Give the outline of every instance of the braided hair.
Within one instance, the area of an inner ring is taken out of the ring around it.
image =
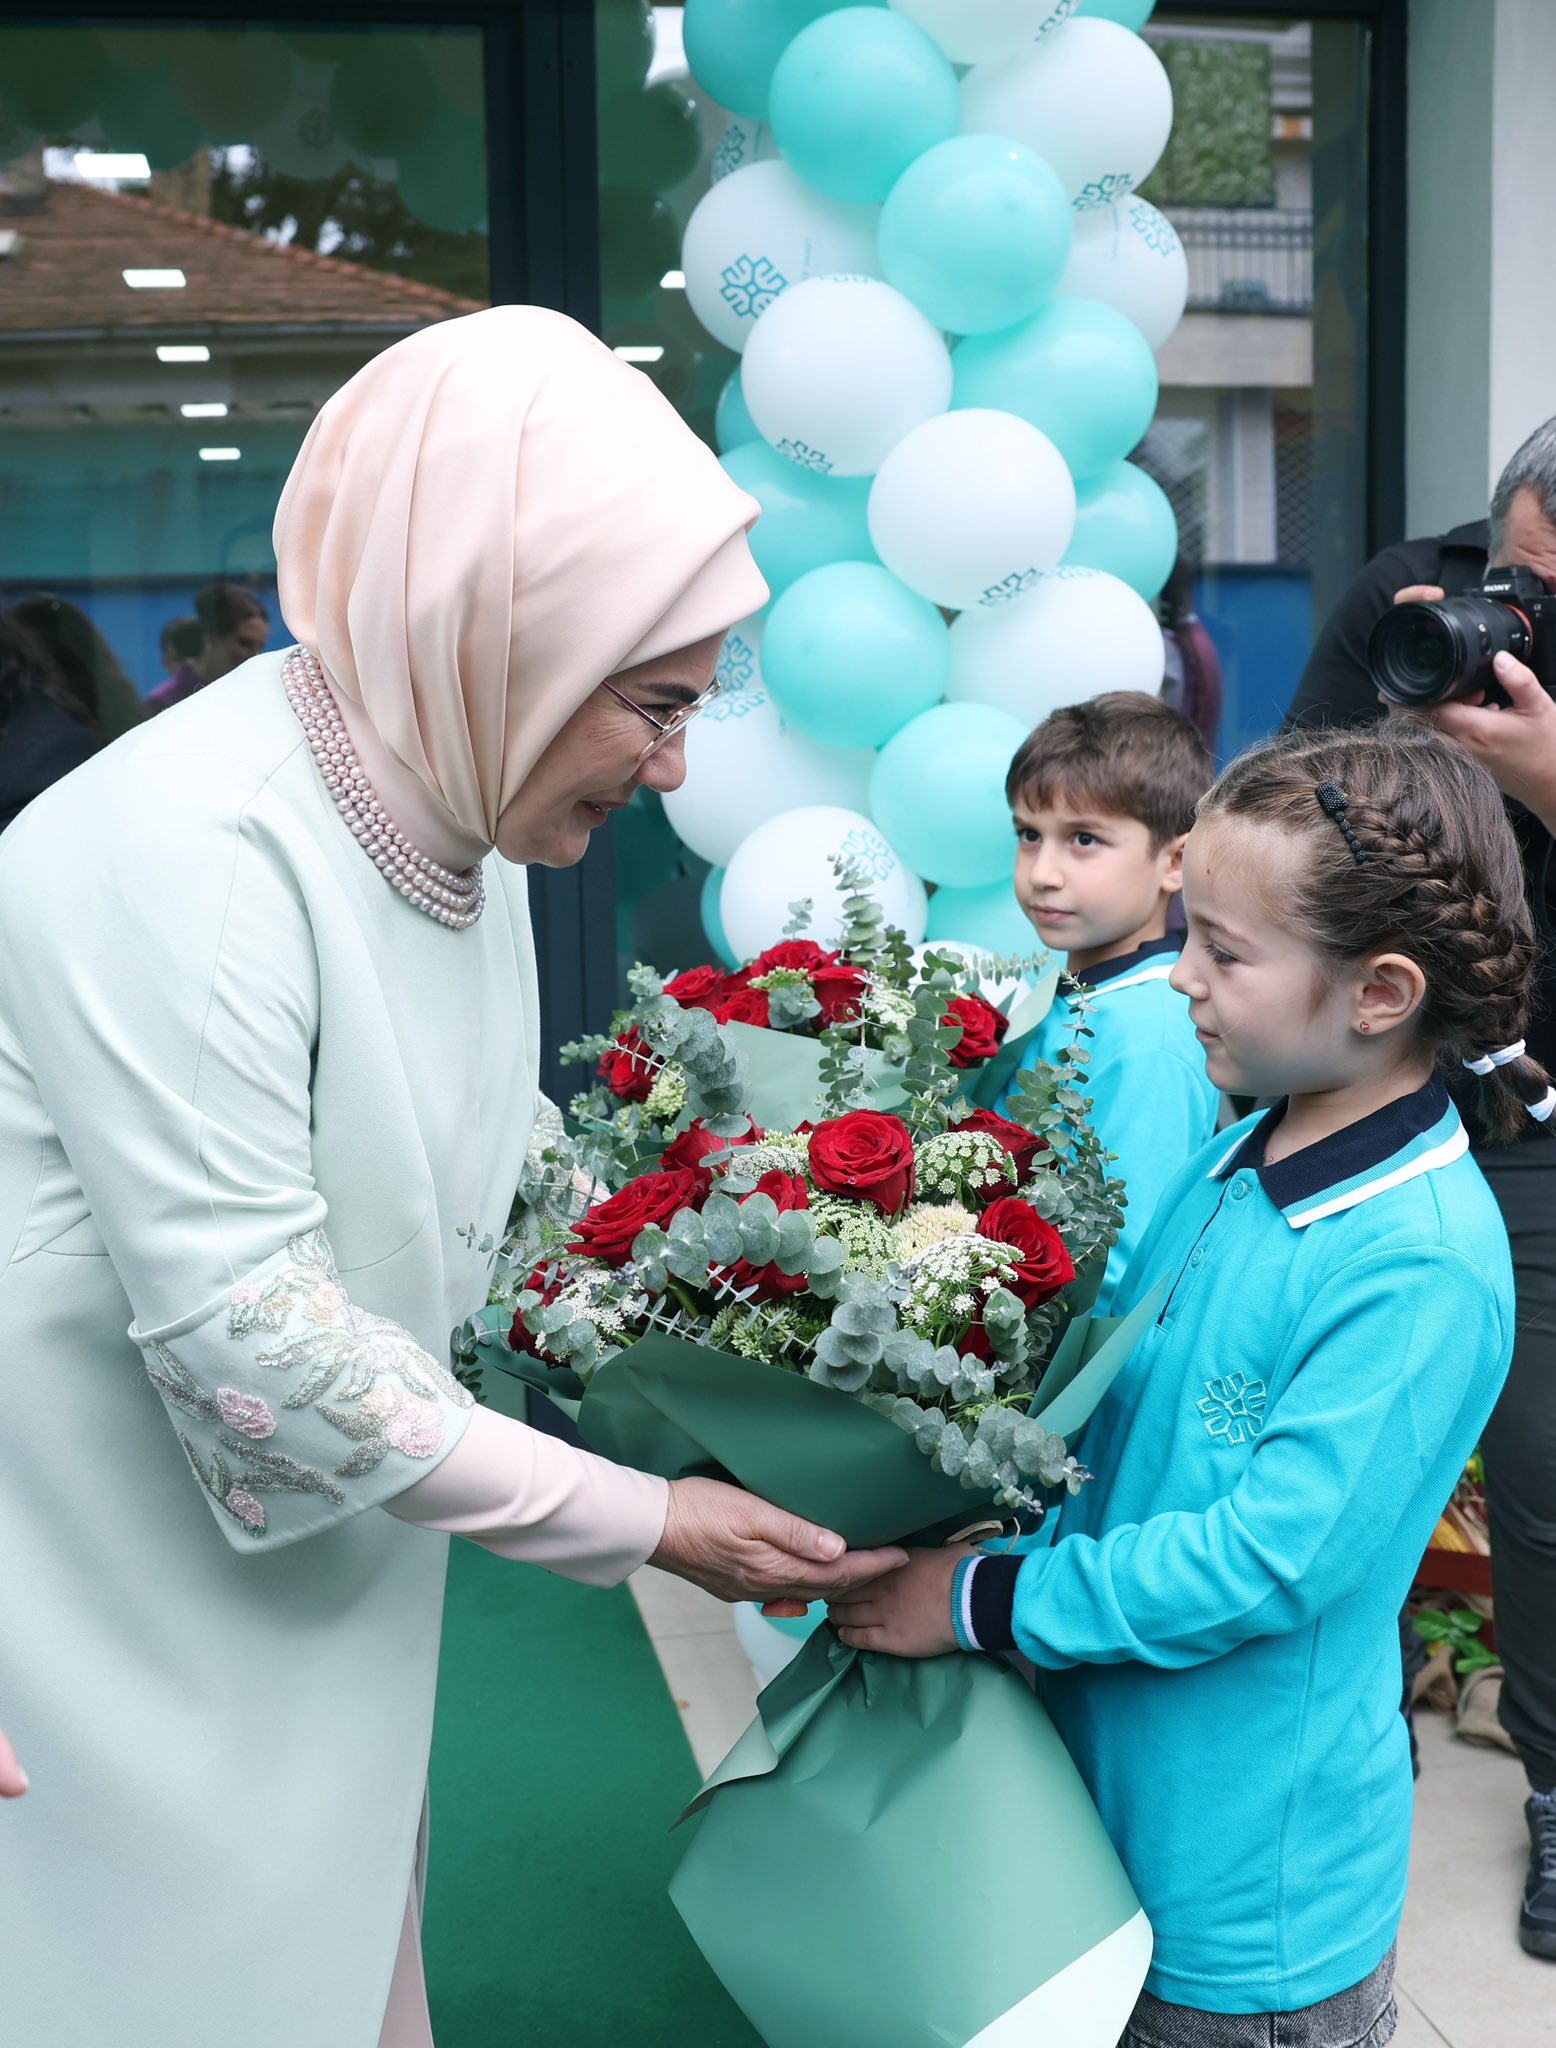
[[[1538,953],[1519,851],[1496,784],[1485,766],[1426,727],[1389,722],[1361,731],[1293,733],[1252,749],[1232,762],[1198,807],[1198,818],[1235,817],[1269,824],[1300,840],[1307,858],[1276,915],[1337,970],[1389,951],[1415,961],[1427,985],[1416,1022],[1426,1045],[1465,1063],[1521,1041],[1529,1018]],[[1551,1084],[1543,1066],[1526,1055],[1505,1060],[1482,1079],[1480,1108],[1489,1132],[1503,1140],[1519,1134],[1529,1109],[1544,1102]]]

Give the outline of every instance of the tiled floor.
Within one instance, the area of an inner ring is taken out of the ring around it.
[[[1394,2048],[1532,2048],[1556,2043],[1556,1964],[1531,1959],[1517,1947],[1515,1915],[1528,1851],[1522,1812],[1524,1777],[1514,1759],[1500,1751],[1473,1748],[1453,1738],[1450,1719],[1420,1708],[1416,1717],[1423,1767],[1418,1793],[1410,1891],[1400,1940],[1400,2021]],[[633,1589],[700,1768],[711,1770],[752,1716],[756,1689],[749,1664],[734,1635],[729,1609],[678,1580],[648,1568],[634,1578]]]

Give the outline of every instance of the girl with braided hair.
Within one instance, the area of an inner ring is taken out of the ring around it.
[[[1154,1966],[1120,2048],[1381,2048],[1394,2034],[1393,1954],[1406,1883],[1413,1792],[1395,1620],[1417,1563],[1501,1387],[1513,1348],[1514,1296],[1506,1233],[1443,1075],[1476,1076],[1502,1131],[1556,1110],[1556,1089],[1521,1047],[1535,953],[1517,849],[1492,776],[1462,750],[1425,731],[1391,727],[1272,741],[1235,761],[1201,802],[1184,858],[1187,943],[1174,971],[1219,1088],[1277,1103],[1218,1136],[1170,1185],[1118,1295],[1120,1312],[1153,1303],[1154,1317],[1075,1448],[1094,1477],[1051,1518],[1045,1545],[1027,1555],[913,1551],[905,1568],[831,1605],[845,1643],[901,1654],[1020,1651],[1091,1791],[1156,1931]]]

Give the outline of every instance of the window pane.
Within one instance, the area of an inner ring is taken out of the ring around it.
[[[0,548],[6,602],[50,592],[87,612],[142,695],[189,655],[161,655],[163,627],[191,617],[201,588],[236,581],[261,599],[271,645],[286,638],[275,605],[270,523],[287,470],[318,407],[370,357],[417,327],[473,309],[488,298],[482,49],[478,31],[60,26],[0,29]],[[246,651],[245,636],[184,630],[200,680],[220,672]]]
[[[1189,310],[1158,354],[1163,389],[1158,414],[1135,459],[1154,474],[1172,498],[1180,526],[1179,602],[1194,601],[1221,655],[1226,693],[1219,745],[1223,758],[1276,726],[1289,703],[1315,631],[1365,557],[1367,32],[1358,22],[1202,19],[1158,11],[1145,31],[1169,72],[1175,96],[1174,132],[1163,160],[1141,191],[1171,219],[1186,247]]]

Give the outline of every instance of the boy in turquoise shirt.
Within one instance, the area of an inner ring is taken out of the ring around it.
[[[1110,1314],[1118,1287],[1170,1179],[1214,1133],[1219,1100],[1189,1018],[1187,1001],[1168,982],[1183,941],[1168,931],[1168,913],[1181,884],[1183,848],[1197,802],[1212,782],[1212,760],[1196,727],[1157,698],[1139,692],[1111,692],[1055,712],[1031,733],[1013,760],[1006,783],[1017,835],[1015,892],[1046,946],[1068,954],[1068,973],[1086,987],[1091,1119],[1126,1186],[1127,1207],[1122,1231],[1110,1257],[1096,1306]],[[1054,1061],[1073,1035],[1080,999],[1064,993],[1019,1049],[1018,1065]]]

